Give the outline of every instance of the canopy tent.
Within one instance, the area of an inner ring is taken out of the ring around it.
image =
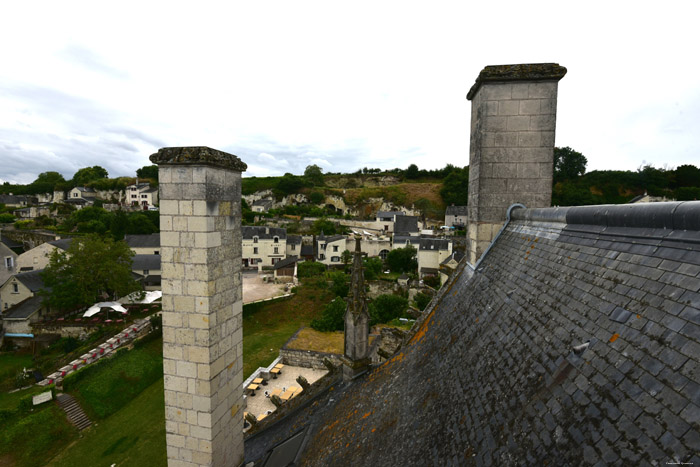
[[[83,317],[90,317],[100,312],[102,308],[109,308],[115,311],[121,312],[126,314],[127,310],[117,302],[99,302],[90,307],[86,311],[83,315]]]
[[[122,302],[134,304],[135,303],[144,304],[148,304],[154,302],[162,297],[162,291],[157,290],[157,291],[140,292],[135,292],[122,299],[121,298]]]

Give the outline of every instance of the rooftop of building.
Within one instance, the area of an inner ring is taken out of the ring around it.
[[[42,308],[42,304],[44,297],[40,296],[34,296],[29,298],[28,298],[4,311],[1,316],[3,320],[23,320],[28,318]]]
[[[261,226],[242,226],[242,236],[244,240],[251,240],[255,237],[258,237],[260,239],[272,239],[277,236],[280,240],[287,238],[286,229],[282,228],[271,227]]]
[[[474,271],[463,261],[413,328],[396,356],[350,383],[337,383],[293,413],[246,440],[246,462],[262,460],[270,448],[296,435],[303,439],[294,455],[304,465],[339,465],[351,459],[354,465],[517,465],[640,464],[700,461],[700,250],[700,202],[514,210],[512,220]]]
[[[155,234],[141,235],[125,235],[124,241],[132,248],[156,248],[160,247],[160,233],[153,233]]]

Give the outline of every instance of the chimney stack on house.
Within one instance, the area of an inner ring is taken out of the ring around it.
[[[551,203],[558,81],[566,74],[567,69],[554,63],[487,66],[482,70],[466,97],[472,102],[471,119],[467,240],[468,263],[475,264],[503,225],[508,207],[518,202],[529,208],[549,207]]]
[[[163,296],[163,353],[167,455],[169,465],[208,466],[241,465],[244,458],[243,444],[242,295],[241,268],[242,244],[241,221],[241,174],[247,166],[235,156],[206,147],[173,147],[161,149],[149,159],[159,166],[161,249]]]

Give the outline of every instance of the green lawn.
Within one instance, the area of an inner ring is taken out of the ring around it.
[[[163,378],[150,386],[120,410],[84,432],[83,437],[51,461],[48,465],[59,467],[63,466],[68,467],[81,466],[108,467],[114,464],[120,467],[133,466],[138,467],[145,466],[154,467],[167,465],[166,452]]]
[[[32,355],[30,353],[4,352],[0,354],[0,391],[4,392],[13,388],[16,375],[24,368],[29,368],[33,367]]]
[[[47,387],[33,386],[32,387],[14,392],[0,392],[0,410],[15,410],[19,408],[19,403],[22,398],[48,391]]]

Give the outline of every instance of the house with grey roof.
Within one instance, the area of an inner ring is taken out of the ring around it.
[[[66,201],[71,200],[82,200],[91,205],[94,201],[96,196],[96,192],[94,188],[81,186],[76,186],[69,191]]]
[[[342,254],[346,249],[346,236],[342,235],[337,235],[325,236],[322,231],[321,233],[316,239],[316,261],[328,265],[342,265]]]
[[[57,249],[66,250],[69,248],[72,240],[71,238],[65,238],[43,243],[19,255],[16,262],[19,269],[25,271],[43,269],[49,264],[49,259],[52,252]]]
[[[158,254],[137,254],[132,257],[132,272],[138,275],[137,280],[139,280],[147,291],[161,289],[161,256]]]
[[[44,286],[40,270],[17,274],[7,279],[0,287],[0,316],[6,339],[11,339],[20,346],[27,346],[33,337],[31,324],[40,320],[50,313],[50,308],[42,303],[44,298],[38,294]]]
[[[297,257],[301,256],[302,237],[299,235],[288,235],[286,243],[286,257],[297,256]]]
[[[420,230],[418,224],[418,216],[397,216],[394,225],[394,235],[405,236],[420,236]]]
[[[157,255],[160,253],[160,233],[152,233],[154,234],[132,235],[126,235],[124,240],[133,252],[137,255],[146,255],[150,254]]]
[[[253,202],[251,206],[251,210],[255,212],[261,213],[268,212],[272,208],[273,204],[273,200],[268,198],[262,198],[264,199],[259,199]]]
[[[459,228],[464,228],[467,223],[467,212],[468,214],[467,206],[456,206],[453,204],[446,208],[445,215],[445,226]]]
[[[286,229],[280,228],[261,226],[242,226],[242,259],[244,267],[254,267],[259,268],[272,266],[286,257],[287,245],[287,236]]]
[[[158,197],[158,186],[152,186],[147,182],[137,182],[137,183],[127,186],[125,192],[126,200],[126,204],[135,207],[139,207],[144,209],[148,209],[159,204]]]
[[[2,284],[11,276],[16,273],[17,269],[16,262],[18,255],[4,243],[0,242],[0,284]]]
[[[419,277],[430,275],[438,275],[441,263],[451,256],[452,252],[452,241],[447,239],[427,238],[420,238],[417,253],[418,269]]]

